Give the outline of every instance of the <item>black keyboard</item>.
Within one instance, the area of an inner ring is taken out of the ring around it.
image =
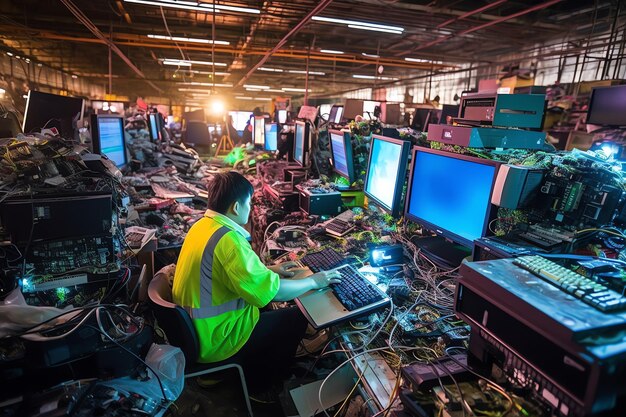
[[[333,249],[327,248],[318,252],[307,254],[302,258],[300,260],[301,263],[315,273],[322,271],[329,270],[343,264],[347,259]]]
[[[610,289],[607,287],[540,256],[523,256],[515,259],[513,263],[518,266],[533,273],[544,280],[601,311],[605,312],[624,309],[626,306],[626,298],[619,293]]]
[[[384,298],[379,290],[351,265],[345,265],[335,270],[341,274],[341,282],[338,284],[332,284],[330,285],[335,295],[340,302],[347,310],[352,311],[379,301]]]
[[[338,236],[342,236],[346,234],[356,227],[351,223],[337,218],[335,218],[325,225],[326,232],[332,235]]]

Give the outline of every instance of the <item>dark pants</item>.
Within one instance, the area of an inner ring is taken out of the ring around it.
[[[243,367],[248,387],[252,392],[270,389],[271,384],[287,377],[299,343],[305,334],[308,322],[297,307],[283,309],[262,311],[258,322],[249,339],[235,355],[219,363],[220,364],[237,363]]]

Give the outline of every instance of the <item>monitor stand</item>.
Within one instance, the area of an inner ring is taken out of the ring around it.
[[[461,245],[451,242],[440,236],[429,236],[427,237],[415,237],[411,239],[411,242],[415,244],[428,258],[432,259],[435,263],[447,266],[453,268],[460,266],[463,260],[467,257],[471,255],[471,249],[465,247]]]

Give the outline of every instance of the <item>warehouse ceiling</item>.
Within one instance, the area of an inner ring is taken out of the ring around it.
[[[467,66],[502,65],[502,57],[512,54],[533,55],[538,45],[570,39],[569,48],[577,54],[582,50],[579,40],[610,31],[616,15],[624,16],[626,8],[619,0],[578,1],[568,0],[493,1],[427,0],[246,1],[118,0],[0,0],[0,48],[12,54],[27,57],[35,64],[43,64],[108,87],[109,77],[115,94],[171,97],[174,102],[181,102],[204,91],[258,97],[299,96],[308,88],[312,97],[326,97],[361,88],[400,84],[405,80],[434,73],[456,71]]]

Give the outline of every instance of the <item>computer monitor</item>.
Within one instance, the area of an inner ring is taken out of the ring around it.
[[[426,132],[430,123],[435,121],[433,114],[436,114],[436,109],[420,108],[416,108],[414,113],[412,122],[410,127],[414,130],[422,132]]]
[[[587,116],[587,123],[591,124],[617,127],[626,126],[626,85],[618,85],[620,86],[598,87],[592,89]]]
[[[329,113],[329,117],[328,121],[331,123],[337,124],[341,123],[343,114],[343,109],[344,109],[342,105],[333,105]]]
[[[278,127],[277,123],[270,123],[265,125],[265,150],[270,151],[276,151],[278,148]]]
[[[406,175],[407,164],[410,148],[410,142],[377,135],[372,135],[371,147],[370,151],[364,191],[366,196],[378,206],[395,217],[399,216],[401,209],[401,203],[403,187]]]
[[[458,114],[460,106],[458,105],[452,105],[444,104],[442,108],[441,113],[439,119],[439,124],[447,124],[447,117],[449,116],[453,118],[459,117],[458,116]]]
[[[184,144],[189,145],[197,145],[206,146],[210,145],[211,139],[211,135],[207,123],[200,121],[190,121],[186,123],[186,128],[184,138]]]
[[[287,123],[288,119],[288,113],[286,109],[282,109],[277,111],[277,122],[281,124],[283,124]]]
[[[155,143],[160,139],[160,119],[158,113],[148,113],[148,128],[150,136],[151,141]]]
[[[29,133],[36,129],[56,127],[63,138],[74,139],[76,131],[76,122],[83,119],[83,113],[84,103],[83,99],[46,93],[30,90],[28,94],[24,119],[22,128],[25,133]]]
[[[332,104],[321,104],[319,107],[319,113],[323,120],[328,121],[329,121],[329,118],[330,112],[332,108]]]
[[[491,196],[500,164],[496,161],[421,147],[414,147],[405,207],[405,217],[420,224],[437,235],[435,239],[420,239],[415,242],[419,247],[422,240],[424,251],[447,264],[457,266],[465,256],[469,255],[475,239],[486,236],[492,211]],[[446,239],[457,244],[450,244]]]
[[[253,112],[246,111],[229,111],[228,114],[232,117],[234,126],[237,131],[240,136],[245,129],[248,121]]]
[[[262,116],[255,116],[253,122],[254,123],[253,130],[253,142],[255,146],[265,147],[265,118]]]
[[[350,133],[337,130],[329,130],[332,158],[333,171],[348,180],[350,184],[355,181],[354,166],[351,138]]]
[[[309,129],[309,127],[307,123],[303,121],[295,121],[295,130],[293,152],[293,158],[295,162],[302,166],[306,166],[308,162]]]
[[[91,119],[91,125],[92,145],[93,153],[106,155],[118,168],[124,167],[128,161],[126,151],[126,147],[124,127],[124,118],[120,115],[101,114],[101,115],[92,114]]]

